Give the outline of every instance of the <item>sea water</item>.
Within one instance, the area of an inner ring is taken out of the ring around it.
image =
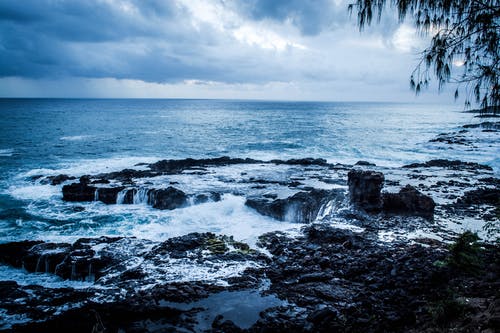
[[[212,202],[173,211],[159,211],[139,202],[134,205],[107,205],[97,202],[85,204],[85,210],[79,209],[79,204],[62,202],[61,187],[34,182],[29,177],[64,174],[75,176],[133,168],[145,168],[139,163],[150,163],[162,159],[201,158],[225,156],[267,160],[310,157],[324,158],[333,163],[353,163],[364,160],[383,166],[395,167],[436,158],[457,159],[488,164],[499,174],[498,134],[479,130],[472,132],[472,145],[448,145],[429,141],[441,133],[459,132],[464,124],[481,122],[474,114],[462,112],[461,106],[417,104],[295,102],[211,100],[64,99],[2,99],[0,105],[0,242],[28,239],[71,242],[81,237],[115,236],[119,235],[159,241],[193,232],[212,232],[232,235],[237,239],[254,245],[259,234],[274,230],[296,231],[297,225],[278,221],[262,216],[245,206],[243,197],[225,194],[220,202]],[[193,176],[191,182],[183,186],[195,188],[201,186]],[[239,170],[228,167],[224,172],[237,174]]]

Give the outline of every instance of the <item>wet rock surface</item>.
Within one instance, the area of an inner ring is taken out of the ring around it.
[[[356,232],[316,223],[305,227],[301,236],[291,237],[277,231],[260,236],[260,245],[273,255],[268,257],[235,242],[229,237],[206,233],[192,234],[171,239],[153,246],[144,244],[144,257],[156,266],[162,266],[162,257],[194,258],[198,261],[217,259],[223,261],[234,260],[233,252],[243,256],[238,260],[259,260],[262,264],[258,269],[247,269],[237,278],[227,279],[227,286],[200,281],[157,283],[152,288],[136,288],[148,281],[146,272],[121,268],[121,274],[107,270],[115,282],[106,281],[105,276],[95,282],[97,289],[45,288],[38,286],[22,286],[13,281],[1,281],[0,286],[0,306],[10,318],[28,316],[31,321],[14,324],[6,331],[27,332],[31,331],[46,332],[63,328],[78,332],[86,332],[98,329],[114,332],[121,330],[151,332],[159,329],[169,331],[202,331],[200,321],[206,322],[203,331],[216,332],[260,332],[264,331],[283,332],[381,331],[398,332],[434,330],[443,332],[452,328],[461,331],[474,330],[485,331],[498,329],[496,318],[500,313],[498,298],[500,260],[498,246],[484,245],[479,258],[481,263],[476,272],[471,273],[451,265],[442,265],[451,256],[447,244],[422,240],[416,243],[398,242],[381,244],[371,232]],[[209,309],[210,297],[252,288],[258,289],[268,279],[268,287],[260,293],[262,300],[271,295],[283,300],[281,305],[266,307],[254,323],[243,329],[234,322],[214,313],[209,318],[209,324],[203,319]],[[73,244],[71,248],[80,248],[92,240],[84,239]],[[137,286],[119,291],[125,285]],[[206,298],[205,303],[195,303]],[[62,246],[54,243],[53,248]]]
[[[491,170],[493,169],[489,166],[471,162],[465,162],[458,160],[434,159],[436,160],[431,160],[424,163],[415,163],[403,166],[403,168],[428,168],[432,167],[447,168],[455,170],[467,169],[478,170]]]
[[[434,215],[435,202],[432,198],[423,194],[411,185],[406,185],[397,193],[384,193],[382,196],[383,205],[382,210],[385,214],[392,215],[403,215],[420,216],[432,220]]]
[[[81,202],[90,201],[94,201],[95,197],[95,193],[97,188],[93,186],[90,186],[86,183],[79,182],[81,183],[75,183],[63,186],[62,190],[63,196],[63,200],[68,201]]]
[[[382,205],[381,190],[383,186],[384,176],[381,172],[358,170],[351,170],[348,174],[348,181],[350,201],[356,206],[368,212],[380,212]]]
[[[281,221],[288,221],[302,223],[310,223],[316,219],[322,207],[329,202],[333,200],[339,201],[343,200],[344,195],[343,191],[333,190],[329,191],[325,190],[312,189],[311,191],[305,192],[299,192],[287,198],[283,199],[270,200],[266,197],[262,198],[251,198],[247,199],[245,204],[262,214]]]
[[[74,184],[74,176],[33,177],[31,181],[59,186],[68,211],[80,212],[101,204],[147,205],[163,214],[195,205],[216,205],[229,195],[241,197],[248,212],[281,221],[304,223],[298,232],[271,232],[260,236],[256,247],[226,235],[201,231],[157,241],[125,237],[82,238],[67,243],[28,241],[0,244],[0,263],[19,269],[24,274],[45,279],[50,276],[85,285],[78,288],[20,284],[14,281],[0,281],[0,323],[0,330],[19,332],[73,331],[78,332],[144,332],[173,331],[196,332],[405,332],[476,331],[493,332],[498,329],[499,307],[499,246],[482,242],[475,273],[450,265],[451,249],[444,241],[453,241],[457,235],[448,223],[466,218],[477,221],[498,221],[498,181],[488,166],[463,161],[437,160],[395,168],[378,167],[369,162],[357,163],[356,167],[329,163],[322,159],[305,159],[264,161],[223,157],[211,159],[166,160],[139,166],[147,170],[126,169],[116,172],[83,176]],[[230,299],[246,309],[258,309],[254,318],[245,323],[217,305],[230,303]],[[193,186],[193,179],[204,180]]]

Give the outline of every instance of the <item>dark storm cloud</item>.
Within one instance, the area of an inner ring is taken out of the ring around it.
[[[266,0],[211,1],[183,0],[172,1],[110,0],[26,0],[20,1],[0,0],[0,77],[14,77],[57,80],[70,77],[127,79],[161,83],[176,83],[189,80],[260,84],[270,82],[283,82],[320,80],[327,81],[338,77],[341,70],[343,80],[360,73],[349,73],[350,66],[341,59],[350,59],[347,49],[345,56],[335,47],[350,39],[349,34],[339,33],[324,38],[322,32],[344,31],[348,17],[345,3],[338,4],[331,0],[300,1]],[[359,61],[355,70],[361,70]]]
[[[288,21],[299,28],[302,34],[307,35],[315,35],[319,33],[323,30],[337,25],[341,22],[345,22],[347,16],[347,7],[343,5],[336,6],[332,0],[313,0],[309,1],[299,0],[242,0],[238,2],[238,7],[241,12],[256,20],[268,19],[283,22]]]
[[[168,23],[179,20],[179,11],[175,11],[171,1],[136,1],[134,7],[121,7],[112,2],[96,1],[41,1],[0,1],[0,76],[45,77],[74,76],[132,78],[162,81],[179,79],[199,69],[165,52],[159,52],[155,41],[171,40],[173,44],[182,44],[184,40],[184,32],[169,28]],[[127,48],[119,44],[128,41]],[[146,48],[141,52],[136,52],[138,48]],[[162,23],[161,27],[157,26],[158,21]],[[180,43],[174,39],[180,37]]]
[[[95,78],[137,79],[152,82],[177,82],[191,79],[230,82],[249,82],[266,81],[268,76],[274,70],[256,71],[254,66],[264,63],[259,55],[242,60],[241,55],[246,53],[232,44],[234,40],[223,37],[209,25],[198,27],[193,26],[189,9],[173,1],[91,1],[58,1],[42,0],[10,1],[0,0],[0,77],[14,76],[32,78],[57,78],[73,76]]]

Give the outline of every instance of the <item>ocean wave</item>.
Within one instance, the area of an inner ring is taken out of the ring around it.
[[[77,135],[75,136],[64,136],[60,138],[60,140],[69,141],[82,141],[96,136],[88,135]]]
[[[131,169],[142,170],[148,168],[145,166],[136,164],[147,163],[152,163],[162,159],[158,157],[110,157],[112,158],[90,159],[81,159],[63,163],[56,167],[52,168],[36,168],[19,174],[19,178],[23,178],[41,175],[46,176],[53,176],[61,174],[65,174],[71,176],[80,176],[86,174],[95,174],[119,171],[125,169]]]
[[[0,157],[9,157],[13,156],[14,152],[14,150],[12,149],[0,149]]]

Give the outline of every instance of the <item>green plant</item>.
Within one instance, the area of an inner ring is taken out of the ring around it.
[[[436,302],[431,305],[428,310],[432,317],[434,323],[438,326],[443,327],[450,323],[450,322],[459,318],[466,312],[467,306],[462,302],[456,299],[452,298],[448,298]]]
[[[481,264],[480,254],[481,248],[478,242],[479,238],[477,234],[470,231],[466,231],[460,235],[454,243],[450,245],[450,253],[447,259],[447,264],[451,267],[465,271],[471,273],[476,272],[480,268]]]

